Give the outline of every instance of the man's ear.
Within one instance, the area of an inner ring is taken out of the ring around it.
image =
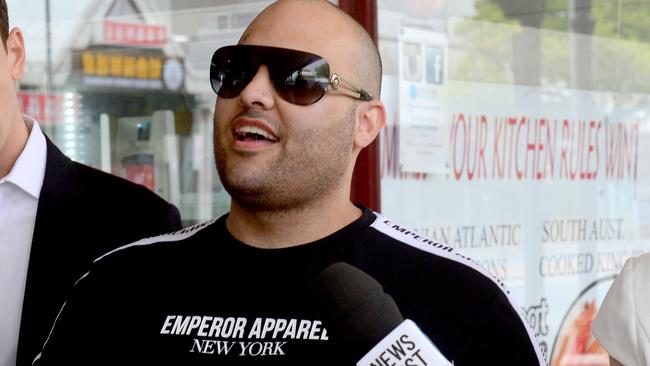
[[[355,122],[354,141],[354,147],[360,150],[371,144],[385,125],[386,121],[386,115],[385,108],[382,102],[377,100],[360,103],[357,112]]]
[[[11,75],[14,80],[19,80],[23,78],[25,67],[25,51],[23,35],[19,28],[13,28],[8,36],[6,44],[9,65],[11,70]]]

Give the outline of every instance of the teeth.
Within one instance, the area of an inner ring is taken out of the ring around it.
[[[272,141],[276,141],[276,140],[272,135],[260,128],[253,126],[243,126],[239,128],[238,127],[237,133],[240,137],[240,138],[245,136],[247,134],[254,134],[259,135],[268,140]]]

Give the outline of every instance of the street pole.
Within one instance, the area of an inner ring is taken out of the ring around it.
[[[51,29],[50,4],[50,0],[45,0],[46,32],[46,69],[47,77],[46,90],[47,92],[51,91],[53,84],[52,66],[51,43]]]

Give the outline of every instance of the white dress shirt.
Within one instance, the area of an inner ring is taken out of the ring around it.
[[[620,273],[610,288],[591,327],[592,333],[610,355],[625,366],[645,366],[650,365],[650,253],[628,259]]]
[[[591,325],[591,331],[609,355],[625,366],[645,366],[650,365],[650,253],[628,259],[623,269],[607,292],[599,311]]]
[[[43,183],[46,161],[46,140],[38,125],[32,117],[22,116],[26,124],[31,131],[26,146],[18,158],[9,174],[0,179],[0,366],[14,366],[16,361],[16,355],[26,278],[32,239],[40,191]]]

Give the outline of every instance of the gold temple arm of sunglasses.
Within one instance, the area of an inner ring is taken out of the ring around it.
[[[371,94],[365,90],[356,87],[350,83],[345,80],[337,74],[333,73],[330,78],[330,84],[333,89],[338,91],[340,87],[342,88],[341,92],[343,92],[347,95],[364,101],[371,101],[373,98]]]

